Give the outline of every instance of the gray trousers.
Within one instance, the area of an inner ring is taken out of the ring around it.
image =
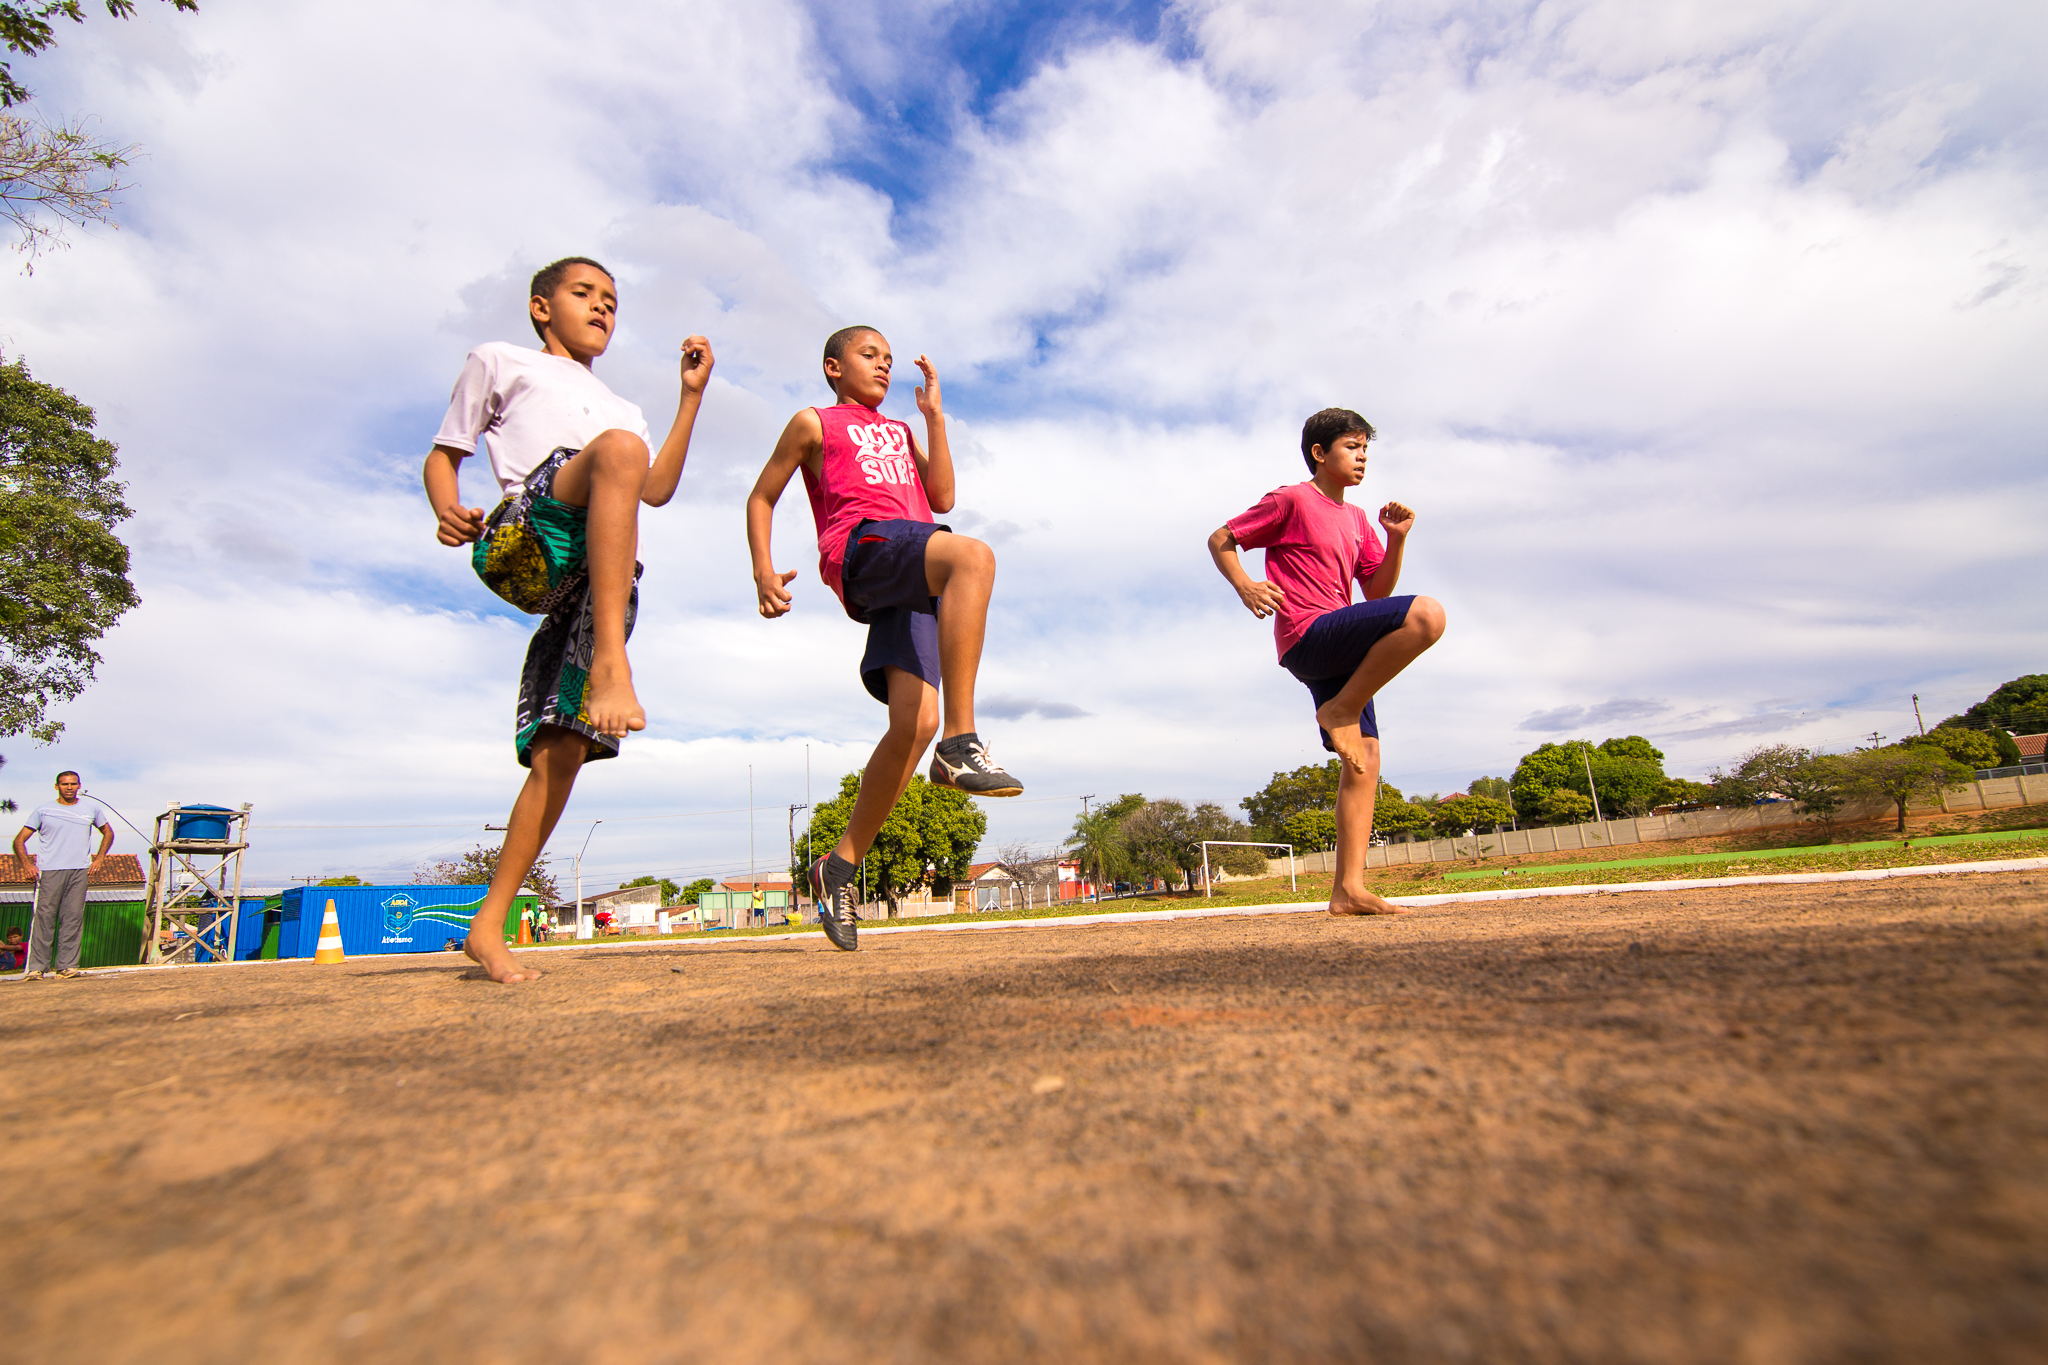
[[[40,871],[25,971],[76,969],[79,963],[89,869],[60,869]]]

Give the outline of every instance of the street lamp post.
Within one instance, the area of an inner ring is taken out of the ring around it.
[[[583,845],[576,856],[574,866],[574,876],[576,887],[576,908],[577,926],[576,933],[578,939],[589,939],[595,936],[593,927],[586,917],[582,892],[580,866],[582,858],[600,820],[593,820],[590,830]]]

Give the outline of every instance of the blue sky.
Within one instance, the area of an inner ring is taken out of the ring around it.
[[[1382,429],[1362,496],[1419,509],[1403,587],[1444,601],[1451,630],[1382,700],[1389,778],[1409,790],[1453,790],[1548,739],[1644,732],[1689,776],[1768,739],[1837,747],[1963,707],[2044,660],[2043,246],[2045,21],[2039,6],[1431,2],[1090,5],[481,4],[283,7],[211,0],[202,13],[87,22],[23,68],[47,116],[88,114],[143,149],[121,222],[0,281],[0,349],[94,404],[123,454],[141,606],[106,641],[104,668],[56,747],[9,742],[5,788],[20,799],[65,765],[139,821],[167,800],[256,803],[259,874],[398,876],[499,824],[518,781],[507,730],[525,633],[433,539],[416,472],[464,352],[482,340],[524,341],[523,280],[547,258],[589,252],[620,272],[623,330],[598,372],[663,426],[675,406],[674,342],[710,334],[720,365],[678,500],[644,519],[645,606],[633,653],[652,728],[581,784],[556,850],[591,839],[585,885],[744,870],[751,766],[757,860],[771,867],[808,758],[818,793],[861,762],[882,720],[853,677],[860,635],[818,586],[807,509],[784,500],[777,560],[800,571],[796,614],[771,624],[753,616],[738,501],[789,413],[824,396],[815,353],[827,331],[861,319],[939,364],[963,478],[957,527],[989,539],[1002,562],[983,683],[994,751],[1030,784],[1025,800],[991,806],[991,844],[1058,838],[1088,792],[1238,801],[1276,771],[1321,759],[1304,698],[1201,550],[1209,529],[1300,471],[1299,421],[1329,402],[1360,408]]]

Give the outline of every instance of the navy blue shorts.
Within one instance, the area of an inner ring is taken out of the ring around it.
[[[1349,680],[1374,644],[1403,625],[1414,597],[1409,595],[1364,601],[1322,614],[1282,659],[1280,664],[1307,685],[1318,708],[1337,694]],[[1373,700],[1369,700],[1361,714],[1361,734],[1377,738],[1379,734]],[[1335,752],[1327,731],[1318,726],[1324,749]]]
[[[887,703],[886,667],[899,667],[936,688],[941,682],[936,616],[937,599],[930,595],[925,565],[926,544],[931,535],[950,526],[907,519],[863,520],[849,534],[842,563],[843,602],[849,616],[870,626],[859,674],[867,691],[878,700]]]

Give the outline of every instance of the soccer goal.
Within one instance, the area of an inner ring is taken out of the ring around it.
[[[1252,842],[1248,841],[1201,841],[1203,865],[1203,879],[1205,898],[1214,896],[1209,864],[1208,849],[1213,846],[1233,846],[1260,847],[1286,850],[1289,863],[1290,887],[1291,891],[1298,891],[1297,872],[1294,846],[1290,844]]]

